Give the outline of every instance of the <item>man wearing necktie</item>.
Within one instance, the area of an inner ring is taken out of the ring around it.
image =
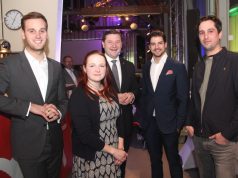
[[[112,84],[117,92],[120,105],[121,105],[123,121],[124,123],[124,148],[119,148],[128,152],[129,148],[131,134],[132,128],[133,115],[132,110],[132,105],[135,99],[139,92],[139,88],[135,76],[135,69],[134,65],[130,62],[126,60],[119,57],[122,47],[122,36],[119,30],[111,30],[105,32],[102,39],[102,45],[105,51],[105,55],[108,63],[111,69]],[[125,175],[125,171],[126,161],[121,166],[122,173],[122,177],[126,176]]]
[[[77,71],[73,69],[73,60],[71,56],[64,56],[63,61],[62,60],[64,67],[64,76],[66,84],[66,88],[68,97],[70,97],[71,94],[73,89],[78,85],[77,79],[78,75],[78,72]]]

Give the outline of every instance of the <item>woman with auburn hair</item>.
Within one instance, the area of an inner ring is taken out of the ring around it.
[[[69,110],[71,116],[72,124],[73,160],[73,164],[72,177],[75,178],[81,177],[86,178],[97,177],[120,177],[121,172],[119,166],[127,159],[127,154],[124,150],[123,135],[122,119],[120,116],[120,109],[116,95],[111,86],[111,81],[108,67],[105,56],[100,51],[91,51],[86,56],[83,63],[83,71],[80,77],[78,87],[74,90],[70,99]]]

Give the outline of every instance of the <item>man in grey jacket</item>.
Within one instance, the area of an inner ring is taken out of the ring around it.
[[[41,14],[37,12],[32,12],[23,16],[21,24],[22,26],[22,38],[25,43],[25,47],[24,51],[18,54],[10,56],[0,61],[0,111],[11,115],[11,141],[13,149],[13,156],[18,162],[22,171],[24,178],[58,178],[60,170],[62,157],[63,143],[62,133],[60,121],[66,112],[67,106],[67,98],[65,90],[65,84],[61,65],[52,59],[46,57],[44,50],[48,37],[47,30],[48,26],[46,18]]]

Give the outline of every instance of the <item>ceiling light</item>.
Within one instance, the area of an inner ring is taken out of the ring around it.
[[[81,26],[81,30],[84,31],[88,31],[89,27],[89,26],[85,24]]]
[[[139,27],[138,26],[137,24],[133,22],[133,23],[130,24],[130,28],[133,30],[135,30]]]

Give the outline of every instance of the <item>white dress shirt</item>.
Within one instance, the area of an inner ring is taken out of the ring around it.
[[[30,64],[32,70],[37,81],[43,99],[45,102],[47,89],[48,83],[48,62],[46,57],[46,55],[42,61],[40,61],[36,59],[25,49],[24,51],[28,61]]]
[[[156,90],[156,87],[161,73],[165,63],[168,56],[167,53],[164,53],[164,54],[161,58],[159,62],[160,63],[156,63],[153,57],[151,60],[151,65],[150,72],[150,76],[154,91]]]
[[[152,85],[155,92],[158,82],[159,78],[163,68],[168,56],[167,53],[164,53],[160,60],[159,59],[159,63],[156,63],[153,57],[151,60],[150,76],[152,84]],[[155,109],[153,112],[153,116],[155,116]]]
[[[121,88],[122,79],[121,64],[120,63],[119,56],[115,59],[114,59],[110,57],[106,54],[105,55],[105,56],[110,67],[112,70],[112,65],[114,64],[110,61],[115,60],[116,60],[116,64],[118,71],[119,80],[120,86]]]
[[[29,63],[36,79],[43,99],[45,102],[47,90],[48,84],[48,63],[45,53],[44,55],[44,59],[41,61],[40,61],[36,59],[25,49],[24,52]],[[60,111],[58,109],[58,111],[60,115],[59,119],[57,119],[57,123],[61,123],[60,122],[62,115]],[[31,102],[29,105],[28,111],[26,115],[27,117],[29,114],[30,109],[31,105]],[[47,123],[47,129],[49,129],[48,122]]]

